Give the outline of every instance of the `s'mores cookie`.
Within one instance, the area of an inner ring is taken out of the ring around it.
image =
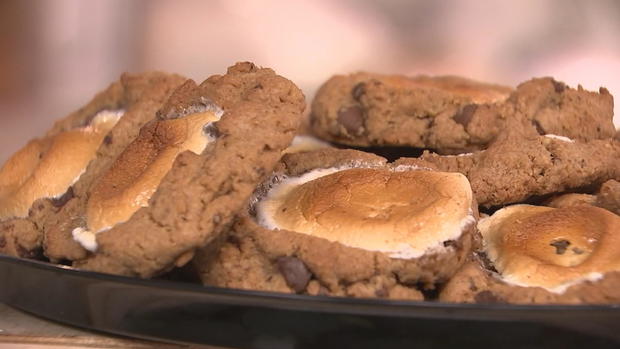
[[[0,252],[16,256],[29,257],[40,255],[46,227],[61,224],[60,213],[70,201],[83,196],[95,177],[104,169],[137,134],[141,126],[151,119],[172,91],[186,79],[179,76],[156,72],[141,74],[123,74],[119,80],[100,93],[87,105],[55,123],[45,136],[33,140],[11,157],[0,169]],[[52,244],[51,255],[57,255],[52,241],[47,241]]]
[[[279,168],[269,180],[259,187],[248,210],[241,213],[232,231],[215,256],[211,253],[199,254],[194,262],[204,283],[217,286],[296,293],[423,300],[421,290],[430,289],[445,281],[462,265],[470,251],[477,212],[467,178],[460,174],[439,172],[421,168],[387,164],[385,159],[375,155],[352,150],[323,149],[314,152],[285,155]]]
[[[589,205],[560,208],[526,205],[512,205],[497,211],[491,216],[480,221],[478,227],[483,239],[482,257],[489,260],[485,264],[477,261],[469,263],[450,280],[440,294],[440,300],[454,302],[562,303],[616,303],[620,301],[620,217],[606,210]]]
[[[70,240],[82,250],[72,261],[77,268],[110,273],[143,277],[150,277],[186,263],[191,259],[196,249],[207,244],[228,228],[235,214],[251,194],[260,180],[269,173],[293,138],[305,106],[303,94],[293,83],[266,68],[260,68],[251,63],[238,63],[228,69],[225,75],[212,76],[199,85],[189,80],[176,90],[158,113],[156,119],[142,127],[139,135],[104,173],[95,180],[88,199],[75,219],[61,227],[66,240]]]
[[[442,154],[453,154],[485,149],[506,126],[506,120],[517,118],[527,119],[527,125],[522,124],[518,127],[533,127],[541,134],[553,134],[579,140],[608,139],[614,137],[615,129],[613,123],[613,96],[603,87],[598,93],[586,91],[582,88],[573,89],[550,78],[539,78],[524,82],[514,90],[507,87],[481,83],[457,77],[431,77],[421,76],[415,77],[393,76],[365,73],[357,73],[346,76],[335,76],[325,83],[318,92],[312,105],[311,124],[312,131],[321,138],[337,143],[360,147],[387,146],[430,148]]]

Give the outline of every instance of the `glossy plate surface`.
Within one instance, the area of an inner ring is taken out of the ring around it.
[[[231,347],[256,348],[374,348],[479,347],[483,345],[500,345],[504,348],[581,348],[618,347],[620,343],[620,305],[592,306],[522,306],[499,304],[473,305],[306,296],[223,289],[163,280],[143,280],[76,270],[45,263],[0,255],[0,301],[34,314],[60,322],[90,329],[140,338],[182,343],[197,343]]]

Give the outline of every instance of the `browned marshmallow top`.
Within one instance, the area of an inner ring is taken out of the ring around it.
[[[141,207],[148,206],[148,201],[159,185],[163,178],[170,169],[177,155],[186,150],[199,154],[203,151],[210,140],[210,136],[204,132],[203,128],[210,123],[218,120],[220,116],[211,111],[205,111],[176,119],[155,121],[143,127],[137,139],[133,141],[119,157],[107,172],[95,183],[87,204],[87,230],[95,233],[109,228],[120,222],[126,221],[136,211]]]
[[[591,206],[581,206],[558,208],[524,205],[513,205],[500,210],[488,218],[481,220],[478,227],[484,238],[485,248],[489,257],[505,281],[523,286],[537,286],[560,293],[573,284],[586,280],[597,280],[606,272],[620,271],[620,217],[606,210]]]
[[[89,163],[94,157],[105,136],[115,125],[122,115],[123,111],[102,111],[95,116],[88,126],[73,129],[40,139],[33,140],[11,157],[0,170],[0,220],[15,217],[26,217],[34,201],[41,198],[56,198],[65,193],[72,184],[76,182]]]
[[[472,192],[467,180],[462,174],[417,170],[406,170],[402,171],[386,168],[359,168],[339,169],[317,169],[299,177],[283,179],[256,205],[258,222],[269,229],[284,229],[339,242],[347,246],[386,253],[393,258],[416,258],[434,249],[442,248],[444,241],[458,238],[466,225],[473,223],[472,208]]]

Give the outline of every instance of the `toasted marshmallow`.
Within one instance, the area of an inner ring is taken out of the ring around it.
[[[219,119],[219,114],[209,110],[174,119],[157,121],[143,127],[139,135],[123,152],[107,172],[94,183],[87,205],[87,228],[80,228],[96,233],[109,229],[116,224],[128,220],[139,208],[148,206],[148,201],[157,189],[162,179],[171,168],[178,154],[187,150],[200,154],[214,138],[208,131],[208,126]]]
[[[319,237],[351,247],[382,252],[393,258],[410,259],[419,257],[427,253],[445,249],[443,242],[458,239],[466,227],[475,222],[472,211],[472,193],[468,180],[462,174],[417,170],[395,170],[384,168],[332,168],[315,170],[295,178],[285,178],[273,187],[266,196],[255,204],[258,223],[269,229],[283,229]]]
[[[570,138],[563,136],[551,134],[545,134],[544,136],[548,138],[554,139],[566,142],[572,143],[576,142]]]
[[[592,281],[600,279],[605,272],[620,271],[620,217],[606,210],[591,206],[580,206],[559,208],[525,205],[513,205],[497,211],[490,217],[481,220],[478,225],[484,241],[484,247],[489,258],[505,282],[521,286],[538,286],[555,293],[563,293],[568,287],[587,280]]]
[[[328,148],[332,146],[328,143],[323,141],[312,136],[306,135],[298,135],[294,137],[294,138],[290,146],[281,152],[283,154],[304,152],[316,150],[323,148]]]
[[[115,111],[105,111],[96,114],[87,126],[73,129],[40,139],[33,140],[11,157],[0,170],[0,220],[15,217],[27,217],[30,208],[36,199],[47,198],[57,198],[63,195],[79,178],[84,172],[90,161],[96,156],[96,152],[108,132],[113,128],[125,112],[121,110]]]

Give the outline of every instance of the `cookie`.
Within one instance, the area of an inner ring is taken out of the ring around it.
[[[596,205],[600,207],[604,208],[620,216],[620,182],[617,180],[610,180],[603,183],[597,194],[597,198]]]
[[[597,206],[603,208],[620,215],[620,182],[613,180],[609,180],[602,184],[599,190],[594,194],[572,193],[562,194],[551,198],[545,201],[543,205],[558,208],[583,205],[585,204]]]
[[[606,210],[589,205],[559,208],[525,205],[513,205],[500,210],[479,222],[478,227],[483,238],[483,253],[488,259],[487,264],[480,260],[469,263],[450,280],[440,294],[440,300],[454,302],[560,303],[617,303],[620,299],[620,217]]]
[[[278,171],[258,189],[248,211],[241,213],[231,233],[215,257],[210,253],[198,255],[194,261],[204,283],[218,286],[295,293],[419,300],[423,298],[418,288],[430,289],[449,278],[464,261],[470,250],[472,230],[477,215],[470,188],[464,176],[403,166],[394,167],[378,156],[353,150],[324,149],[314,152],[285,155]]]
[[[317,93],[312,105],[311,126],[314,133],[323,139],[337,143],[360,147],[390,146],[430,148],[440,153],[451,154],[484,149],[505,127],[506,120],[521,118],[529,121],[519,127],[532,127],[542,134],[555,134],[579,140],[606,139],[614,136],[615,130],[613,123],[613,96],[603,87],[598,93],[586,91],[580,87],[573,89],[550,78],[533,79],[518,86],[514,91],[507,87],[481,83],[457,77],[417,77],[389,76],[366,73],[357,73],[346,76],[335,76],[325,83]]]
[[[441,171],[464,173],[471,183],[477,202],[487,207],[522,202],[532,197],[574,190],[586,186],[597,186],[610,179],[620,179],[620,143],[612,139],[606,140],[577,141],[566,138],[543,136],[533,133],[517,133],[506,133],[485,150],[457,155],[439,155],[426,151],[420,158],[414,159],[401,158],[397,163],[408,164],[431,163]]]
[[[133,154],[125,153],[113,164],[110,171],[98,179],[91,194],[107,202],[94,205],[89,201],[82,210],[80,218],[68,225],[66,231],[90,251],[72,263],[81,269],[132,276],[151,277],[188,262],[197,248],[205,246],[222,232],[228,229],[235,214],[249,197],[260,180],[272,171],[282,152],[290,143],[297,129],[305,106],[303,94],[292,82],[275,74],[271,69],[260,68],[251,63],[238,63],[228,69],[225,75],[212,76],[198,86],[190,80],[176,90],[157,115],[157,119],[143,127],[137,140],[141,145],[132,144]],[[145,203],[140,196],[146,191],[133,187],[145,178],[151,178],[148,171],[169,161],[169,151],[177,155],[170,168],[152,190],[152,195]],[[137,193],[141,205],[125,220],[125,215],[111,215],[102,219],[90,216],[113,210],[108,204],[116,198],[128,199],[127,192]]]
[[[56,219],[63,207],[74,198],[82,196],[94,177],[106,166],[135,135],[143,124],[152,117],[157,109],[174,88],[185,80],[179,76],[154,72],[134,75],[125,74],[116,82],[93,98],[87,105],[55,123],[45,136],[33,140],[11,157],[0,171],[0,252],[21,257],[34,257],[39,255],[46,225],[59,223]]]

